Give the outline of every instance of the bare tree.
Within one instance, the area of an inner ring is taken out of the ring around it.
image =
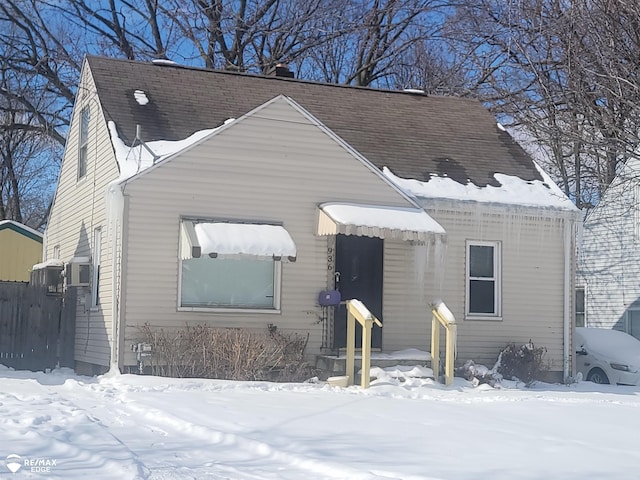
[[[331,15],[324,15],[317,27],[332,33],[305,57],[305,72],[312,78],[329,82],[365,86],[376,86],[395,87],[398,79],[393,77],[411,62],[410,57],[412,52],[419,51],[420,45],[424,46],[439,34],[442,24],[442,15],[449,2],[438,0],[351,0],[337,3]],[[436,58],[436,52],[431,52],[431,58]]]
[[[452,21],[452,30],[458,30],[461,50],[473,51],[478,73],[477,94],[492,104],[494,111],[535,137],[546,153],[553,171],[565,192],[581,206],[596,202],[616,173],[618,163],[638,153],[638,123],[640,51],[637,2],[601,0],[578,0],[567,2],[552,0],[521,0],[517,1],[475,0],[456,10],[458,14]]]

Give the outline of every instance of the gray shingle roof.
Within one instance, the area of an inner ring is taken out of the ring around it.
[[[379,168],[386,166],[399,177],[428,180],[432,173],[466,183],[469,178],[477,186],[498,185],[492,174],[499,173],[516,176],[526,180],[542,180],[530,158],[507,133],[498,128],[495,119],[477,100],[454,97],[433,97],[421,94],[334,85],[277,77],[258,76],[178,66],[165,65],[89,56],[87,60],[107,119],[114,121],[123,140],[130,145],[135,137],[136,124],[141,124],[143,141],[184,139],[196,131],[221,125],[228,118],[237,118],[280,94],[290,97],[302,106]],[[134,99],[134,91],[139,89],[146,93],[150,103],[143,106]]]

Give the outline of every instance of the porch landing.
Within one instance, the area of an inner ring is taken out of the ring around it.
[[[376,367],[385,368],[399,365],[412,366],[418,365],[423,366],[431,366],[431,353],[413,348],[392,352],[371,352],[371,367]],[[345,375],[346,366],[346,352],[338,355],[318,355],[316,358],[316,367],[327,373],[327,376]],[[355,359],[355,366],[357,372],[361,367],[361,356],[360,352],[356,352]]]

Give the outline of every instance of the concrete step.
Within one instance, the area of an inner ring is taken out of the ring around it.
[[[371,366],[385,368],[399,365],[412,366],[418,365],[430,367],[431,363],[431,356],[429,352],[413,349],[406,350],[384,353],[386,352],[372,352]],[[327,376],[345,375],[346,367],[346,354],[338,355],[318,355],[316,358],[316,368],[323,370]],[[361,357],[360,352],[356,352],[354,363],[357,372],[361,367]]]

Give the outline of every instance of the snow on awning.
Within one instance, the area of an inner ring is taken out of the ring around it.
[[[319,206],[318,235],[331,235],[342,234],[394,239],[425,241],[429,240],[435,234],[445,234],[445,229],[423,210],[418,208],[364,205],[341,203],[324,203]]]
[[[266,224],[215,222],[197,222],[184,220],[181,227],[182,232],[181,259],[197,258],[204,255],[214,258],[219,256],[242,255],[280,259],[295,261],[297,253],[295,244],[289,233],[282,226]]]

